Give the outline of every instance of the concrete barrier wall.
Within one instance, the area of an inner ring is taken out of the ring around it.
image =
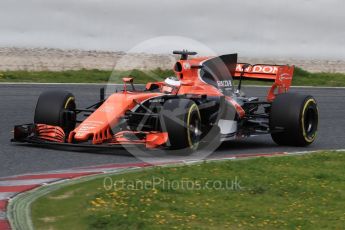
[[[35,48],[31,49],[21,48],[0,48],[0,71],[11,70],[18,70],[39,71],[48,70],[53,71],[89,69],[112,70],[117,63],[117,70],[126,70],[135,68],[145,70],[159,68],[166,69],[170,69],[177,57],[170,55],[133,54],[126,55],[124,52],[87,51],[77,50],[66,50],[43,48]],[[239,62],[258,63],[281,64],[293,64],[309,71],[314,72],[338,72],[345,73],[345,60],[305,60],[290,58],[248,58],[239,56]]]

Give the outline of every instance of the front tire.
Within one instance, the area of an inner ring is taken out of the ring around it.
[[[273,102],[272,104],[270,116],[270,126],[272,139],[279,145],[300,146],[306,146],[312,144],[316,138],[318,125],[318,110],[316,101],[312,96],[289,93],[279,94]]]
[[[168,132],[169,139],[170,149],[183,150],[187,152],[196,150],[198,148],[201,136],[201,118],[199,110],[197,105],[194,101],[187,99],[170,99],[165,102],[162,109],[161,114],[161,125],[163,132]]]
[[[58,126],[64,130],[66,134],[75,128],[76,122],[76,115],[74,111],[76,107],[75,98],[73,94],[67,91],[46,91],[41,94],[37,102],[35,112],[34,119],[34,123],[39,124],[45,124],[49,125]]]

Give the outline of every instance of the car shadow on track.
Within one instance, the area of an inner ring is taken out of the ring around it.
[[[170,154],[169,151],[153,150],[147,150],[149,149],[135,147],[138,151],[133,150],[124,148],[116,148],[97,146],[88,147],[66,146],[57,146],[37,144],[19,143],[14,143],[14,145],[19,146],[26,148],[49,149],[65,152],[67,151],[71,153],[76,152],[76,153],[95,154],[105,155],[122,156],[142,157],[147,158],[145,157],[161,158],[161,159],[174,157],[178,158],[182,157],[187,157],[190,155],[186,154],[178,155]],[[280,149],[283,150],[284,148],[277,145],[274,142],[265,140],[264,138],[254,138],[250,139],[236,140],[224,142],[211,154],[207,154],[211,156],[211,157],[217,155],[243,154],[251,152],[274,152]],[[194,156],[197,156],[198,151]]]
[[[132,156],[131,155],[126,149],[120,148],[113,149],[104,147],[100,148],[99,147],[97,148],[93,147],[93,148],[88,147],[84,147],[64,146],[54,146],[39,144],[20,143],[16,143],[13,145],[20,146],[27,148],[36,148],[41,150],[44,149],[50,149],[64,152],[68,151],[69,152],[74,152],[92,154],[114,155]]]
[[[275,149],[281,147],[274,143],[261,140],[250,140],[246,139],[248,140],[244,140],[228,141],[223,143],[218,147],[216,151],[235,150],[251,150],[256,149],[254,150],[269,149]]]

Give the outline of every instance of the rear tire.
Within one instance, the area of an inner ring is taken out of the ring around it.
[[[314,142],[317,133],[318,123],[318,110],[316,101],[312,96],[289,93],[279,94],[273,102],[272,104],[270,116],[270,126],[272,139],[279,145],[302,146],[306,146]]]
[[[76,108],[75,99],[74,95],[67,91],[46,91],[41,94],[37,102],[35,112],[34,119],[34,123],[39,124],[45,124],[49,125],[58,126],[62,128],[66,133],[68,133],[75,128],[76,122],[76,115],[73,110]]]
[[[162,109],[161,114],[161,124],[163,132],[167,132],[169,137],[170,149],[181,150],[188,152],[193,151],[197,149],[200,141],[201,135],[201,118],[199,110],[197,106],[194,101],[187,99],[170,99],[165,102]]]

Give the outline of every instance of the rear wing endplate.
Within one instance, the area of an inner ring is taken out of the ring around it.
[[[273,101],[277,94],[284,93],[288,91],[291,85],[294,71],[294,66],[284,65],[276,65],[258,64],[250,66],[244,70],[243,78],[248,78],[248,79],[268,81],[274,81],[272,86],[268,93],[267,98],[268,101]],[[233,77],[238,79],[243,71],[242,67],[245,63],[238,63],[236,66],[236,70]]]

